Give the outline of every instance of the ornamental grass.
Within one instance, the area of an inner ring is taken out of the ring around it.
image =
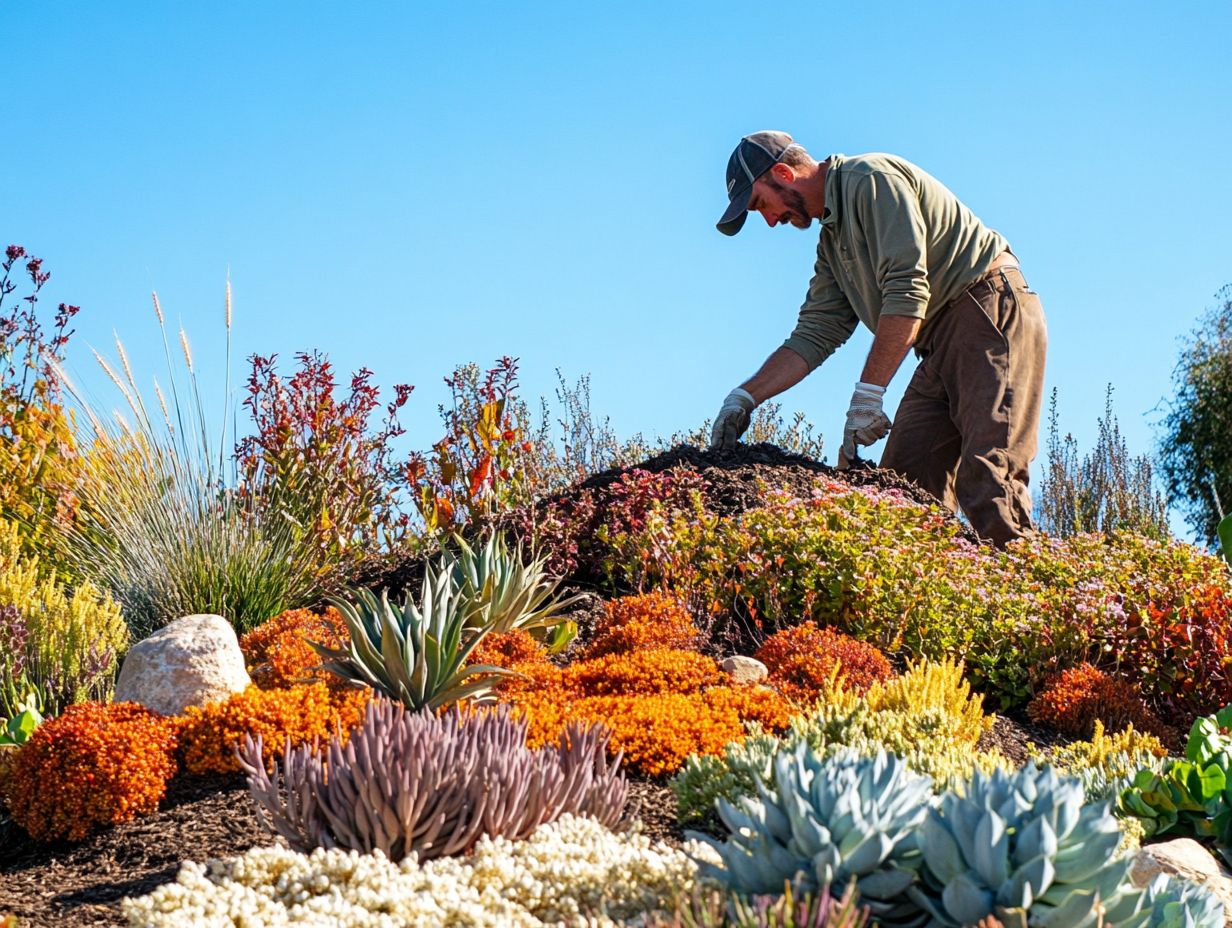
[[[225,700],[202,707],[189,707],[184,715],[176,719],[181,763],[185,771],[196,774],[237,772],[241,768],[235,753],[247,735],[259,736],[265,745],[264,763],[270,767],[286,741],[296,746],[336,736],[343,739],[360,721],[374,693],[366,688],[334,693],[323,683],[297,685],[284,689],[264,690],[251,686]]]
[[[176,738],[173,722],[135,703],[85,703],[68,707],[63,714],[40,725],[16,755],[7,785],[13,819],[36,841],[81,840],[96,828],[128,821],[155,811],[176,768],[175,754]]]

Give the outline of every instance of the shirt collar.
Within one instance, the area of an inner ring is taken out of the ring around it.
[[[844,155],[836,153],[830,155],[828,159],[829,163],[825,187],[825,208],[823,217],[819,220],[822,228],[836,224],[839,218],[840,192],[839,169],[846,159]]]

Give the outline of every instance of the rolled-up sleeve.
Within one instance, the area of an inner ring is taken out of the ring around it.
[[[819,254],[806,299],[801,307],[796,327],[783,345],[803,357],[811,372],[849,338],[856,327],[858,319],[847,297],[843,294],[825,261]]]
[[[856,199],[856,209],[868,243],[873,267],[882,296],[880,315],[905,316],[924,320],[931,296],[927,270],[927,235],[918,195],[908,180],[896,174],[878,171],[860,180],[866,187]]]

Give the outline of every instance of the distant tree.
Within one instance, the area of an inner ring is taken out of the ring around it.
[[[1130,456],[1113,410],[1113,388],[1110,383],[1106,389],[1105,411],[1098,423],[1098,436],[1094,450],[1080,459],[1077,442],[1071,433],[1059,437],[1056,388],[1052,391],[1049,416],[1048,460],[1035,510],[1039,528],[1055,536],[1063,537],[1086,532],[1129,530],[1162,539],[1169,537],[1166,500],[1156,487],[1153,464],[1149,455]]]
[[[1161,463],[1169,493],[1181,503],[1188,522],[1202,538],[1214,543],[1223,503],[1232,501],[1232,284],[1219,291],[1215,305],[1203,316],[1185,344],[1173,375],[1175,395],[1168,405],[1169,410],[1163,421],[1165,432],[1161,445]]]

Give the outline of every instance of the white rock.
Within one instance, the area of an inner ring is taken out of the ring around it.
[[[179,715],[189,706],[199,706],[223,700],[235,693],[243,691],[251,682],[235,631],[223,617],[211,614],[190,615],[174,621],[132,647],[123,661],[114,697],[115,701],[134,701],[165,715]]]
[[[1164,873],[1206,886],[1214,892],[1225,905],[1226,925],[1232,926],[1232,876],[1208,850],[1193,839],[1184,838],[1144,846],[1136,853],[1130,872],[1134,885],[1144,888],[1158,873]]]
[[[747,684],[756,683],[768,677],[768,669],[765,664],[751,657],[736,655],[725,658],[719,666],[728,674],[732,682],[738,684]]]

